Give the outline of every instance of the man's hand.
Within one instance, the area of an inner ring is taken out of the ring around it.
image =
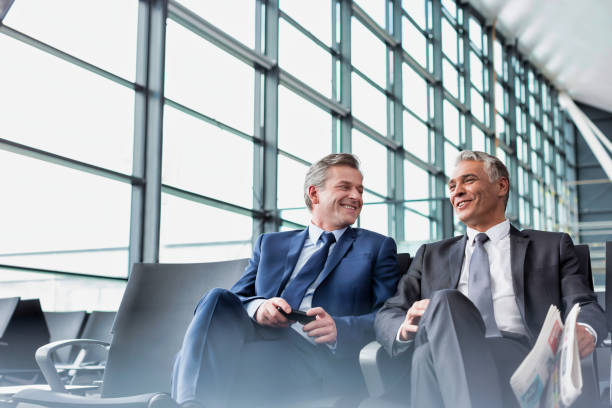
[[[291,313],[291,306],[283,299],[279,297],[275,297],[266,300],[265,302],[260,305],[256,312],[255,316],[256,320],[260,325],[281,328],[288,327],[290,322],[277,308],[278,307],[282,308],[287,313]]]
[[[431,299],[423,299],[414,303],[407,312],[405,319],[401,326],[400,331],[400,340],[404,341],[413,340],[418,330],[418,323],[423,315]]]
[[[580,357],[582,359],[589,355],[594,351],[595,347],[595,339],[593,335],[582,325],[577,323],[576,326],[576,332],[575,332],[577,340]]]
[[[337,330],[335,322],[331,316],[321,307],[316,307],[310,309],[306,312],[308,316],[316,316],[316,320],[309,323],[304,326],[303,329],[310,337],[313,337],[315,342],[320,344],[321,343],[332,344],[336,342],[337,338]]]

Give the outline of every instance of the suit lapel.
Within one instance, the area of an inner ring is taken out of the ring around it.
[[[280,292],[284,288],[292,273],[298,260],[306,239],[308,235],[308,227],[306,229],[300,232],[288,241],[288,250],[285,265],[284,271],[282,277],[279,282],[279,285],[277,289],[277,296],[280,296]]]
[[[448,263],[449,261],[450,288],[457,288],[462,266],[465,253],[465,246],[467,243],[467,235],[465,235],[453,244],[450,249]]]
[[[510,226],[510,258],[513,287],[516,297],[518,306],[524,322],[526,322],[525,315],[525,303],[524,280],[524,274],[525,270],[524,266],[527,246],[528,248],[529,239],[514,227]],[[528,331],[530,328],[526,327]]]
[[[338,242],[334,247],[329,257],[321,274],[321,282],[323,282],[331,272],[335,268],[346,253],[351,247],[356,237],[356,231],[349,226],[343,234]]]

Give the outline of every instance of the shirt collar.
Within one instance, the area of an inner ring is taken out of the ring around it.
[[[322,229],[311,222],[308,228],[309,237],[312,243],[316,244],[322,234],[325,230]],[[334,235],[336,242],[338,242],[343,233],[347,230],[348,226],[341,229],[331,231]]]
[[[508,219],[505,219],[504,221],[492,227],[485,232],[491,241],[495,243],[501,240],[509,235],[510,231],[510,223]],[[481,232],[467,226],[466,230],[468,238],[469,243],[473,245],[474,237]]]

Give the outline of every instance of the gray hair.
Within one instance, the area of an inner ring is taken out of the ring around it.
[[[489,178],[490,182],[494,182],[503,177],[507,179],[510,184],[510,179],[508,169],[500,159],[487,153],[480,151],[475,151],[465,150],[460,152],[455,161],[455,166],[464,161],[476,161],[484,163],[484,169]],[[509,184],[507,193],[504,200],[506,206],[509,198],[510,186]]]
[[[305,202],[309,209],[312,209],[312,202],[308,194],[308,190],[310,186],[314,186],[318,188],[322,188],[327,180],[328,169],[333,166],[349,166],[359,171],[359,160],[355,155],[347,153],[339,153],[337,154],[330,154],[324,157],[310,166],[306,175],[304,185],[304,196]]]

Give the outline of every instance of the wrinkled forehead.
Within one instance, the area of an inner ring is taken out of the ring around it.
[[[450,177],[451,181],[456,180],[469,174],[475,174],[480,176],[485,175],[484,162],[481,161],[465,160],[457,163]]]

